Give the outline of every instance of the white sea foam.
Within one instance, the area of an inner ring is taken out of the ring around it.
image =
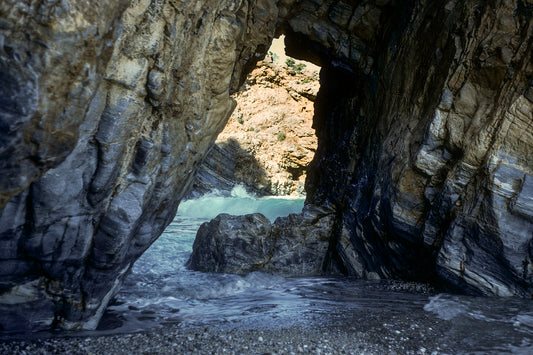
[[[221,193],[216,191],[196,199],[184,201],[180,204],[178,211],[178,216],[194,218],[212,219],[222,213],[227,213],[233,215],[242,215],[259,212],[266,216],[269,220],[274,221],[277,217],[287,215],[291,213],[297,213],[301,212],[304,202],[304,198],[289,198],[285,197],[281,198],[272,197],[260,198],[248,193],[243,186],[238,185],[233,188],[229,197],[225,196]]]
[[[243,185],[236,185],[232,190],[230,194],[231,197],[238,198],[253,198],[256,196],[254,195],[249,193]]]
[[[336,321],[347,317],[368,314],[379,323],[366,325],[371,328],[381,327],[399,341],[412,329],[440,331],[430,338],[445,352],[456,353],[492,353],[509,352],[521,354],[531,353],[533,340],[533,302],[517,299],[481,298],[444,294],[432,297],[416,294],[393,292],[375,282],[319,278],[286,278],[260,273],[252,273],[247,276],[196,272],[186,269],[185,264],[191,252],[196,231],[200,224],[222,212],[241,214],[260,211],[272,218],[300,210],[304,200],[272,198],[256,198],[239,188],[230,196],[224,197],[214,194],[196,200],[183,202],[175,219],[163,234],[136,263],[117,297],[118,302],[109,309],[124,319],[123,331],[141,330],[167,322],[175,323],[216,325],[236,323],[277,327],[316,321]]]
[[[453,298],[443,294],[438,295],[430,298],[430,301],[424,306],[424,310],[436,314],[438,318],[445,320],[450,320],[467,311],[467,307],[463,304]]]

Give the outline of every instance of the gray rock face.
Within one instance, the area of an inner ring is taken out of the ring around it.
[[[533,289],[530,245],[533,235],[530,186],[533,164],[531,158],[533,110],[530,99],[530,79],[533,74],[531,32],[531,7],[530,3],[501,1],[477,6],[461,1],[445,3],[427,2],[422,5],[409,2],[400,5],[393,1],[325,2],[297,2],[284,1],[279,3],[290,55],[322,64],[321,89],[316,101],[315,123],[319,144],[306,184],[307,204],[332,205],[338,211],[330,239],[336,246],[326,263],[359,278],[396,278],[431,281],[476,294],[531,296]]]
[[[255,178],[258,180],[264,180],[265,168],[248,152],[241,147],[237,141],[232,138],[224,142],[215,143],[209,151],[199,167],[194,179],[191,190],[186,198],[196,198],[208,193],[215,191],[229,195],[232,189],[240,182],[237,176],[240,170],[244,170],[241,166],[245,162],[247,168],[255,172],[261,172],[264,174]],[[266,195],[264,189],[260,189],[257,184],[245,184],[247,190],[257,195]]]
[[[230,144],[223,146],[214,144],[207,154],[197,172],[190,192],[187,198],[196,198],[215,190],[223,192],[230,192],[235,185],[234,180],[235,160],[234,158],[236,145]]]
[[[244,273],[255,271],[261,271],[293,276],[309,276],[322,274],[326,266],[325,262],[334,220],[333,212],[319,208],[307,206],[303,213],[299,215],[294,214],[276,219],[273,224],[260,213],[243,216],[231,216],[227,214],[221,214],[211,221],[203,224],[198,231],[193,248],[193,252],[188,262],[188,267],[198,271],[215,272]]]
[[[0,79],[1,83],[0,94],[0,166],[2,173],[0,184],[0,208],[4,207],[10,198],[18,194],[48,170],[58,166],[73,150],[78,140],[81,125],[90,102],[96,91],[113,49],[112,45],[118,36],[119,23],[127,1],[100,1],[99,7],[79,6],[72,10],[67,2],[49,1],[34,3],[23,3],[13,0],[5,0],[0,7]]]
[[[300,14],[289,21],[293,50],[303,56],[302,39],[317,47],[318,59],[331,64],[322,70],[322,88],[316,103],[315,126],[319,139],[319,147],[307,180],[308,203],[332,204],[342,211],[337,223],[344,226],[336,232],[338,257],[349,273],[361,277],[397,278],[436,281],[471,293],[530,296],[532,291],[530,244],[533,236],[533,221],[529,212],[531,201],[529,186],[533,172],[533,162],[531,158],[533,107],[527,97],[532,74],[531,3],[502,1],[476,6],[468,2],[427,2],[423,5],[406,3],[399,7],[392,0],[346,4],[302,6]]]
[[[116,293],[132,264],[160,234],[173,217],[180,200],[187,191],[197,166],[222,129],[234,106],[228,94],[237,88],[245,67],[250,66],[261,56],[264,45],[272,39],[277,11],[273,2],[213,1],[196,2],[168,1],[100,1],[90,6],[84,2],[72,0],[23,3],[5,0],[0,6],[0,70],[1,90],[0,125],[1,129],[0,228],[0,329],[41,329],[56,326],[69,329],[94,328],[111,297]]]
[[[529,296],[533,292],[531,245],[533,233],[532,200],[533,104],[531,100],[533,15],[531,1],[376,1],[209,0],[200,2],[154,0],[124,1],[99,0],[94,6],[78,0],[26,2],[8,0],[0,3],[0,324],[1,329],[94,328],[109,300],[117,291],[132,264],[162,232],[191,184],[194,172],[225,123],[234,105],[229,97],[267,48],[275,31],[286,33],[291,56],[312,60],[323,65],[321,90],[316,100],[315,126],[320,143],[307,180],[308,205],[333,206],[336,211],[324,264],[361,277],[433,280],[476,293]],[[293,217],[291,231],[315,229],[305,217]]]

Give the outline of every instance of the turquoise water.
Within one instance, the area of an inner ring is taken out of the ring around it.
[[[244,188],[240,186],[236,186],[231,192],[230,196],[226,197],[220,194],[215,192],[194,200],[183,201],[178,209],[177,218],[181,217],[182,220],[189,219],[209,220],[214,218],[221,213],[227,213],[233,215],[241,215],[258,212],[264,214],[267,218],[273,222],[278,216],[285,216],[291,213],[300,213],[303,207],[305,198],[281,197],[268,197],[258,198],[248,194]]]
[[[249,308],[258,309],[254,297],[266,299],[276,295],[278,306],[276,312],[282,311],[284,303],[294,304],[294,299],[299,297],[293,294],[280,292],[286,284],[286,278],[259,273],[253,273],[246,276],[204,273],[188,270],[185,265],[191,253],[196,232],[201,224],[215,217],[220,213],[228,213],[237,215],[260,212],[272,221],[277,217],[301,212],[304,202],[304,198],[287,198],[271,197],[257,198],[246,193],[243,188],[236,187],[228,198],[214,192],[195,200],[182,201],[175,218],[158,240],[148,249],[136,263],[118,295],[116,304],[110,307],[111,311],[126,319],[122,328],[126,331],[133,331],[155,326],[164,322],[190,324],[234,319],[236,315],[242,316],[243,300],[249,301]]]
[[[196,232],[200,225],[220,213],[244,214],[261,211],[272,221],[278,216],[301,211],[303,199],[256,198],[236,189],[229,198],[214,194],[182,203],[176,217],[163,234],[136,263],[107,315],[120,320],[112,332],[131,332],[158,327],[164,323],[178,324],[184,327],[190,326],[263,328],[288,326],[346,328],[377,343],[402,343],[419,353],[480,353],[506,353],[533,354],[533,303],[528,300],[508,298],[479,298],[447,294],[429,295],[412,292],[399,291],[395,282],[350,280],[343,278],[287,278],[255,272],[245,276],[225,274],[202,273],[188,270],[184,266],[189,257]]]

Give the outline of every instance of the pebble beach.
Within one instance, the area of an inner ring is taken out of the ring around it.
[[[296,327],[276,329],[225,329],[195,328],[183,329],[178,326],[166,326],[160,329],[139,333],[102,336],[67,336],[28,340],[0,341],[0,354],[144,354],[390,354],[394,353],[411,354],[422,354],[427,352],[424,348],[403,343],[389,342],[386,337],[377,342],[372,341],[369,334],[358,332],[353,333],[353,329],[321,328]]]

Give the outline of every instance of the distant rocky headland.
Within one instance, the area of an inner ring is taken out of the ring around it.
[[[320,89],[314,101],[313,127],[318,144],[305,181],[306,208],[303,214],[285,222],[291,238],[310,234],[320,242],[313,251],[325,253],[319,264],[308,264],[309,270],[336,271],[358,278],[422,280],[472,294],[529,297],[533,294],[533,4],[531,0],[455,1],[339,0],[167,0],[29,1],[3,0],[0,5],[0,330],[94,329],[137,258],[156,240],[173,218],[180,202],[189,192],[200,166],[210,152],[234,111],[237,115],[230,125],[241,125],[233,94],[247,100],[246,78],[267,55],[272,39],[284,33],[288,55],[320,65]],[[266,138],[289,145],[293,136],[290,112],[276,129],[269,129],[242,114],[243,128],[260,131],[236,141],[242,150],[271,144]],[[299,190],[298,184],[268,183],[254,178],[255,171],[245,170],[241,173],[265,192],[288,193]],[[304,164],[298,154],[276,163],[300,181]],[[265,66],[255,81],[286,75]],[[254,156],[265,165],[270,157]],[[305,96],[298,88],[286,92]],[[307,246],[305,239],[292,245]]]
[[[317,139],[312,124],[314,104],[319,87],[319,67],[284,56],[284,45],[276,45],[284,39],[277,39],[267,55],[248,76],[240,91],[231,96],[237,101],[236,108],[224,129],[219,135],[215,144],[208,153],[197,174],[191,193],[194,197],[213,190],[229,191],[236,185],[243,185],[250,191],[258,195],[286,195],[301,196],[305,194],[304,186],[307,168],[313,158],[317,145]]]

